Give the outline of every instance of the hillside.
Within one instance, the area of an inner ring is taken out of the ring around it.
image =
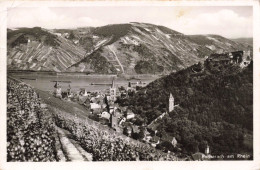
[[[242,44],[244,44],[250,46],[254,47],[253,46],[253,38],[238,38],[237,39],[233,39],[231,40]]]
[[[72,29],[60,29],[48,30],[41,28],[22,28],[15,30],[8,30],[8,69],[33,70],[72,71],[70,72],[91,72],[103,74],[167,74],[173,71],[177,71],[204,60],[206,56],[216,52],[223,51],[245,50],[249,47],[216,35],[210,35],[188,36],[165,27],[146,23],[130,23],[124,24],[107,25],[102,27],[91,27]]]
[[[170,161],[183,160],[172,154],[163,153],[147,144],[139,142],[113,130],[99,123],[87,118],[87,114],[85,108],[77,103],[61,100],[46,92],[35,89],[21,81],[8,77],[7,90],[7,162],[45,162],[56,161],[60,162],[96,161]]]
[[[207,143],[211,148],[211,154],[228,154],[247,153],[252,155],[253,108],[253,63],[243,69],[239,65],[233,64],[223,64],[217,65],[208,60],[203,64],[199,63],[180,71],[158,79],[147,86],[128,100],[119,100],[120,105],[129,105],[135,113],[140,115],[141,121],[149,123],[167,110],[170,93],[174,96],[175,109],[162,119],[157,129],[159,135],[168,134],[176,138],[184,152],[190,153],[194,153],[198,151],[203,152]]]
[[[84,49],[76,45],[67,39],[49,32],[50,31],[37,27],[33,28],[23,28],[16,30],[12,31],[8,31],[7,38],[7,42],[8,52],[7,54],[8,58],[8,62],[7,69],[29,70],[54,71],[58,72],[66,70],[66,68],[83,58],[85,53]]]

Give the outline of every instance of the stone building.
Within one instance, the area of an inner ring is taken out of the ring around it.
[[[111,101],[115,101],[116,100],[116,96],[117,92],[116,94],[116,89],[114,81],[114,78],[112,81],[112,84],[109,90],[110,94],[110,99]]]
[[[171,93],[170,92],[169,103],[169,112],[170,112],[174,110],[174,99]]]
[[[57,81],[54,86],[54,95],[55,97],[62,98],[62,91],[61,87],[58,83]]]

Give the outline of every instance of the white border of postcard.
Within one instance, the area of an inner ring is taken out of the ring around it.
[[[259,69],[260,63],[260,50],[259,46],[260,30],[260,8],[258,0],[250,0],[238,1],[234,0],[226,1],[205,1],[201,0],[199,1],[0,1],[0,55],[1,59],[0,66],[0,74],[1,78],[0,89],[1,96],[0,100],[1,104],[0,121],[0,170],[37,169],[37,170],[54,169],[61,169],[65,170],[74,169],[108,169],[135,170],[140,169],[144,170],[167,169],[217,169],[239,169],[248,170],[254,169],[256,170],[260,169],[260,138],[259,134],[260,128],[260,109],[259,105],[260,93],[260,73]],[[58,162],[42,163],[28,163],[20,162],[14,163],[6,162],[6,53],[6,32],[7,8],[24,7],[37,7],[41,6],[56,7],[89,6],[141,6],[139,5],[164,6],[253,6],[253,15],[254,21],[253,25],[254,59],[254,131],[254,161],[221,161],[195,162],[191,161],[185,162],[146,162],[82,162],[78,163],[68,162],[62,163]]]

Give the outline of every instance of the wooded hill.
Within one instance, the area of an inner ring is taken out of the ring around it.
[[[159,79],[151,83],[140,91],[129,98],[124,100],[119,100],[120,105],[129,105],[137,115],[139,124],[144,122],[148,124],[164,112],[168,110],[168,101],[171,92],[175,100],[175,109],[162,119],[160,124],[157,128],[159,137],[166,134],[176,137],[180,147],[184,153],[194,153],[198,151],[203,152],[207,144],[210,146],[211,154],[252,153],[253,109],[253,61],[246,68],[242,69],[237,65],[231,64],[223,65],[216,69],[212,63],[206,61],[203,65],[200,63],[187,68]]]

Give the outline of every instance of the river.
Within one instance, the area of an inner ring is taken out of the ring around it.
[[[158,78],[158,76],[152,76],[154,75],[149,76],[147,75],[142,77],[142,76],[138,77],[138,79],[133,78],[128,79],[124,77],[119,77],[115,75],[77,75],[73,74],[59,75],[52,75],[37,73],[38,74],[32,73],[8,73],[8,77],[9,76],[19,79],[32,86],[38,89],[45,91],[51,91],[54,89],[55,81],[62,81],[58,83],[61,85],[62,89],[67,89],[70,84],[70,86],[72,91],[79,91],[80,88],[84,88],[88,91],[102,90],[100,91],[102,91],[109,88],[112,81],[114,79],[116,87],[123,86],[127,87],[128,83],[130,82],[134,84],[138,82],[139,81],[141,81],[147,85],[148,84]]]

